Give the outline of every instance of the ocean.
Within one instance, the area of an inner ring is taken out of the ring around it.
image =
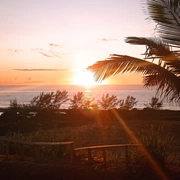
[[[94,98],[96,103],[96,101],[101,99],[102,95],[105,94],[105,96],[108,92],[110,95],[115,95],[119,99],[125,99],[128,95],[132,96],[136,98],[137,104],[134,108],[141,109],[145,108],[145,104],[146,104],[150,102],[152,97],[155,97],[156,93],[155,94],[155,89],[149,89],[145,88],[141,85],[98,85],[91,87],[86,87],[74,85],[37,85],[39,86],[31,85],[15,85],[11,86],[11,85],[6,86],[2,85],[4,86],[0,86],[0,107],[3,108],[9,107],[10,103],[11,100],[15,100],[16,99],[18,103],[27,104],[36,96],[37,96],[42,92],[55,92],[58,90],[62,91],[65,90],[68,92],[68,97],[71,98],[78,92],[82,92],[84,93],[86,97]],[[169,103],[166,99],[164,100],[163,101],[163,105],[162,109],[176,110],[180,110],[180,105],[175,103]],[[70,100],[60,108],[68,108],[70,104]]]

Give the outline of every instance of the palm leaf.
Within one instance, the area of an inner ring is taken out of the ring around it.
[[[180,78],[179,78],[173,74],[168,71],[163,71],[163,70],[160,72],[155,74],[149,75],[144,76],[143,81],[144,81],[144,85],[145,87],[156,86],[157,88],[157,93],[161,95],[162,96],[166,97],[170,97],[171,102],[173,100],[179,101],[180,99]]]
[[[148,61],[143,60],[141,59],[128,56],[113,54],[106,60],[100,61],[99,61],[93,65],[88,67],[87,69],[92,71],[94,72],[94,76],[96,81],[101,81],[113,75],[120,74],[118,73],[133,72],[139,72],[143,74],[144,76],[144,85],[147,86],[158,86],[157,90],[157,94],[159,92],[165,96],[171,95],[172,97],[171,99],[175,99],[172,96],[173,92],[178,93],[180,93],[180,78],[170,71],[161,66]]]
[[[160,37],[167,41],[168,43],[180,46],[180,0],[146,0],[147,8],[148,13],[151,19],[153,19],[157,24],[157,31]]]
[[[163,39],[152,37],[148,38],[142,37],[127,37],[125,40],[125,42],[135,45],[145,45],[147,47],[146,50],[145,55],[145,59],[148,58],[165,58],[161,60],[167,61],[165,60],[169,59],[168,60],[173,58],[173,60],[175,59],[173,50],[172,52],[171,50],[171,46],[167,43],[162,40]]]
[[[180,74],[180,56],[179,52],[170,50],[172,49],[171,45],[170,45],[159,38],[153,38],[135,37],[128,37],[124,40],[128,43],[135,45],[145,45],[146,47],[146,51],[144,54],[146,59],[154,61],[154,59],[158,60],[158,64],[162,66],[162,64],[164,64],[164,68],[171,70],[174,74]]]

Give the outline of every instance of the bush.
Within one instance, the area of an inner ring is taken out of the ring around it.
[[[102,108],[104,110],[113,109],[111,108],[116,108],[116,107],[119,103],[118,98],[117,100],[117,96],[113,95],[110,96],[108,92],[105,96],[103,93],[103,97],[102,95],[101,100],[98,100],[98,103],[101,109]]]
[[[162,100],[160,101],[159,102],[159,98],[155,97],[152,97],[151,100],[151,102],[147,104],[145,104],[146,108],[154,109],[155,110],[160,110],[158,109],[162,108],[163,104],[163,101]]]
[[[94,99],[88,98],[86,98],[83,92],[78,92],[78,93],[74,95],[72,99],[70,99],[70,105],[69,109],[73,109],[75,110],[79,109],[88,110],[97,110],[98,108],[98,106],[95,102],[94,104]]]
[[[43,109],[60,109],[61,105],[69,100],[68,97],[68,92],[66,91],[61,91],[57,90],[56,93],[52,92],[46,93],[43,92],[39,95],[33,98],[31,102],[30,101],[30,105],[32,108]]]
[[[130,110],[131,109],[136,105],[138,101],[135,100],[137,99],[132,96],[126,96],[128,97],[124,100],[125,99],[121,100],[120,101],[120,109]]]
[[[164,126],[162,125],[153,126],[155,125],[150,125],[146,127],[148,128],[142,130],[139,135],[140,135],[140,140],[142,144],[154,160],[163,168],[165,168],[167,165],[173,159],[171,159],[173,156],[173,151],[171,141],[172,143],[173,138],[170,134],[166,132]]]

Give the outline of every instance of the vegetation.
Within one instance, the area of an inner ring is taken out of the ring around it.
[[[163,100],[159,101],[159,98],[155,97],[152,97],[151,100],[151,102],[147,104],[145,104],[146,107],[151,109],[158,110],[161,108],[162,108],[163,104],[163,101],[161,101]]]
[[[115,144],[132,143],[133,141],[130,135],[134,134],[148,151],[151,156],[156,160],[161,167],[171,169],[173,163],[173,168],[179,165],[174,157],[179,157],[179,154],[174,155],[174,151],[179,153],[179,149],[174,149],[175,145],[179,142],[179,134],[177,117],[179,117],[179,111],[175,112],[171,111],[159,110],[156,105],[159,103],[159,99],[152,98],[153,100],[148,104],[157,109],[156,113],[149,112],[149,111],[133,109],[137,102],[136,98],[127,95],[127,98],[119,100],[115,95],[103,95],[101,99],[95,103],[95,100],[85,99],[84,94],[79,92],[70,99],[70,109],[61,109],[63,102],[58,110],[53,104],[54,96],[49,96],[54,93],[44,94],[36,97],[36,103],[32,107],[32,101],[28,104],[20,104],[15,100],[10,102],[10,106],[0,117],[0,135],[14,137],[25,140],[36,141],[74,141],[74,146],[78,147],[107,144]],[[67,149],[63,147],[42,147],[40,149],[40,160],[48,159],[52,162],[65,161],[69,156]],[[144,169],[145,173],[150,168],[139,150],[131,148],[130,150],[130,162],[128,172],[132,172],[139,176],[143,171],[139,172],[140,169]],[[126,167],[124,161],[125,157],[124,150],[120,148],[119,150],[113,149],[107,151],[107,163],[111,164],[115,164],[121,169],[126,171]],[[99,150],[93,152],[94,164],[98,167],[102,160],[102,152]],[[24,154],[29,158],[35,156],[34,148],[28,145],[24,147]],[[11,155],[19,154],[21,150],[21,146],[15,143],[11,144],[10,151]],[[81,161],[86,162],[87,155],[84,151],[76,153],[76,161]],[[175,122],[172,118],[165,126],[167,129],[163,128],[162,123],[169,117],[175,117]],[[0,143],[0,152],[5,153],[6,147],[4,143]],[[173,128],[175,139],[169,134]],[[153,126],[145,128],[145,125],[152,123],[153,121]],[[127,132],[127,127],[131,129]],[[46,96],[48,100],[44,100]]]
[[[30,103],[30,107],[36,109],[59,109],[63,103],[67,102],[69,100],[68,97],[68,92],[66,91],[61,91],[57,90],[56,93],[52,92],[46,93],[42,92],[39,96],[34,97]]]
[[[163,111],[158,110],[162,107],[162,101],[155,97],[152,97],[151,102],[145,106],[149,108],[157,110],[155,120],[152,112],[144,115],[144,110],[130,111],[137,103],[135,97],[129,96],[125,99],[119,100],[116,96],[107,94],[103,96],[96,104],[93,99],[86,99],[82,92],[77,93],[70,101],[70,105],[69,109],[61,109],[62,104],[69,100],[68,95],[66,91],[58,91],[55,93],[42,93],[31,101],[30,104],[20,104],[15,100],[10,102],[10,108],[0,116],[0,131],[1,135],[20,138],[24,140],[39,141],[74,141],[76,147],[106,144],[132,143],[135,138],[145,149],[153,160],[157,163],[159,167],[168,171],[172,170],[171,176],[175,171],[174,170],[179,168],[179,130],[179,112]],[[132,57],[119,55],[111,55],[108,60],[99,62],[88,68],[94,71],[97,79],[101,80],[107,78],[108,76],[122,72],[130,72],[134,71],[144,73],[144,86],[157,86],[157,91],[166,96],[170,96],[170,100],[180,100],[180,79],[179,52],[180,40],[179,36],[180,26],[180,0],[154,0],[156,1],[147,0],[147,9],[150,16],[157,24],[157,28],[161,39],[157,38],[128,37],[126,40],[128,43],[146,45],[147,47],[144,60]],[[157,179],[157,176],[152,176],[151,172],[142,178],[143,168],[145,172],[149,172],[149,168],[143,162],[149,158],[143,156],[136,150],[131,150],[131,157],[130,166],[127,170],[123,169],[123,162],[121,158],[125,158],[125,156],[121,151],[117,151],[113,149],[112,152],[108,152],[108,162],[119,164],[118,168],[124,170],[126,174],[131,175],[127,178],[142,179]],[[65,149],[50,147],[41,147],[40,151],[43,158],[48,157],[53,157],[56,161],[58,157],[64,159],[67,155]],[[100,157],[98,152],[94,152],[94,161],[96,173],[99,167]],[[15,154],[20,152],[21,148],[16,144],[12,144],[10,148],[10,154]],[[27,156],[32,155],[34,149],[27,147],[24,150]],[[85,155],[81,153],[76,156],[76,160],[85,160]],[[0,152],[5,153],[5,144],[0,142]],[[166,125],[162,125],[169,116],[175,118],[175,121],[166,121]],[[107,166],[103,166],[104,172],[108,170]],[[4,167],[4,162],[2,164],[3,170],[8,168]],[[30,167],[28,164],[28,174]],[[156,59],[158,64],[154,63]],[[73,113],[77,111],[81,113]],[[173,154],[176,150],[177,154]]]
[[[109,109],[116,108],[119,103],[118,98],[117,100],[117,96],[113,95],[110,96],[108,92],[105,96],[104,93],[101,98],[101,100],[98,100],[98,103],[100,107],[101,108],[105,110]]]
[[[66,91],[60,92],[62,91],[57,91],[56,93],[52,92],[45,93],[43,92],[39,95],[35,97],[31,100],[29,104],[24,104],[18,103],[16,99],[10,101],[10,105],[9,109],[10,111],[14,111],[19,114],[20,114],[22,110],[34,111],[47,110],[52,110],[56,111],[61,109],[61,106],[69,101],[70,103],[68,108],[71,109],[78,110],[76,109],[97,110],[97,109],[106,110],[115,108],[126,109],[132,109],[137,103],[136,99],[132,96],[127,96],[126,99],[119,99],[114,95],[110,95],[109,93],[105,94],[103,94],[101,98],[96,103],[94,98],[86,98],[83,92],[78,92],[78,93],[74,95],[72,99],[68,98],[68,92]]]
[[[39,129],[38,131],[32,132],[28,134],[23,134],[19,132],[16,132],[8,131],[5,136],[29,141],[42,142],[60,142],[69,141],[72,139],[70,131],[69,133],[65,132],[52,130],[50,131],[46,131]],[[39,150],[41,153],[39,153],[40,157],[44,157],[49,156],[55,158],[62,158],[63,155],[68,155],[64,153],[68,150],[66,148],[62,146],[58,147],[57,146],[53,147],[52,146],[46,147],[41,146],[40,145]],[[10,149],[10,154],[20,154],[21,150],[21,148],[20,144],[16,143],[12,143]],[[25,146],[24,147],[24,155],[28,156],[30,157],[35,156],[35,152],[34,147],[32,147],[27,145]],[[0,142],[0,153],[3,154],[5,153],[6,148],[4,143],[2,142]]]
[[[112,75],[120,73],[131,72],[139,72],[144,75],[143,80],[145,87],[156,86],[157,90],[157,93],[159,93],[165,97],[169,97],[169,101],[175,100],[179,102],[180,100],[180,41],[180,12],[179,14],[180,0],[147,0],[145,8],[150,17],[156,24],[157,36],[152,37],[148,38],[144,37],[127,37],[125,42],[135,45],[145,45],[146,47],[145,55],[144,59],[140,59],[135,57],[128,56],[115,54],[110,55],[110,57],[103,61],[99,61],[92,65],[87,68],[95,73],[96,80],[100,81],[105,79]]]
[[[140,140],[143,145],[148,152],[151,156],[161,167],[166,168],[167,164],[170,163],[168,164],[172,163],[173,159],[175,156],[172,144],[173,140],[173,136],[169,133],[166,133],[164,124],[160,126],[156,125],[148,125],[147,127],[142,129],[139,134],[140,134]]]
[[[126,96],[128,97],[124,100],[125,99],[121,100],[120,101],[120,109],[130,110],[131,109],[136,105],[138,101],[135,100],[137,99],[132,96]]]
[[[81,109],[87,109],[89,110],[94,109],[98,109],[98,106],[95,102],[94,104],[94,99],[86,98],[83,92],[78,92],[78,93],[74,95],[72,99],[70,99],[70,105],[69,109],[76,109],[74,110]]]
[[[115,144],[132,143],[132,141],[128,134],[120,123],[112,117],[111,121],[100,117],[95,121],[92,120],[90,125],[87,118],[82,122],[79,121],[79,116],[72,116],[66,119],[67,123],[65,127],[63,124],[64,120],[59,120],[53,128],[48,124],[49,129],[41,129],[27,133],[24,133],[8,131],[5,135],[10,137],[14,137],[25,140],[36,141],[74,141],[74,147],[80,147],[107,144]],[[144,118],[135,120],[124,118],[126,124],[138,138],[140,142],[148,151],[151,156],[164,168],[174,171],[179,165],[177,161],[180,154],[178,148],[175,152],[176,145],[179,141],[178,121],[169,121],[162,127],[163,121],[158,117],[156,121],[146,120]],[[135,148],[129,149],[130,154],[129,158],[131,159],[128,171],[124,161],[125,156],[123,147],[116,149],[111,149],[107,150],[107,167],[110,168],[112,164],[114,168],[117,166],[119,172],[121,170],[134,175],[140,180],[143,173],[149,171],[150,168],[148,162],[144,156]],[[39,148],[40,154],[39,158],[34,162],[51,162],[51,165],[57,163],[62,166],[62,164],[68,161],[69,163],[69,151],[63,147],[42,147]],[[95,168],[101,168],[102,156],[102,152],[99,150],[93,152],[94,161],[91,165]],[[78,151],[76,155],[74,166],[80,162],[86,167],[87,152],[83,151]],[[35,149],[28,145],[24,147],[24,158],[35,158]],[[10,155],[15,155],[20,154],[21,146],[15,143],[16,144],[11,144],[10,151]],[[0,143],[0,153],[5,154],[6,147],[4,143]],[[102,124],[99,124],[99,119],[103,120]],[[176,137],[172,139],[172,134]],[[72,125],[73,121],[76,126]],[[62,125],[57,128],[58,124]],[[152,121],[154,125],[151,125]],[[174,129],[172,133],[171,129]],[[152,175],[151,171],[150,175]]]
[[[1,116],[1,122],[7,122],[5,123],[11,122],[24,123],[33,121],[35,123],[43,123],[51,121],[55,121],[61,119],[66,119],[68,113],[78,112],[82,115],[86,110],[92,119],[91,114],[93,115],[93,110],[95,114],[95,112],[103,110],[108,111],[113,109],[120,110],[121,114],[127,116],[125,111],[122,110],[130,110],[134,108],[138,102],[135,97],[129,95],[124,99],[119,99],[114,95],[107,94],[103,94],[100,100],[95,101],[95,98],[86,98],[83,92],[79,92],[72,97],[72,99],[68,97],[68,92],[66,91],[60,92],[62,91],[57,91],[56,93],[52,92],[42,93],[31,100],[29,104],[23,104],[19,103],[15,100],[10,101],[10,106]],[[152,96],[151,102],[145,104],[145,108],[153,109],[157,110],[161,108],[163,104],[158,98]],[[66,104],[67,109],[62,109],[61,107]],[[69,107],[67,107],[68,101],[69,103]],[[113,117],[111,114],[109,118]],[[132,112],[135,113],[135,111]]]

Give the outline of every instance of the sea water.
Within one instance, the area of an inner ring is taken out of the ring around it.
[[[90,87],[71,85],[40,85],[36,86],[32,85],[15,85],[11,86],[10,85],[6,86],[0,86],[0,107],[9,107],[10,103],[10,101],[17,100],[18,103],[27,104],[36,96],[40,95],[40,93],[45,92],[43,93],[49,92],[64,91],[64,90],[68,92],[68,98],[72,99],[74,95],[78,93],[79,92],[83,92],[86,97],[95,99],[95,102],[101,99],[104,93],[105,96],[108,92],[110,94],[108,95],[113,95],[117,96],[118,99],[126,99],[127,96],[132,96],[136,98],[137,104],[135,108],[141,109],[145,107],[145,104],[148,104],[151,100],[151,98],[156,96],[156,90],[151,88],[149,89],[145,88],[141,85],[98,85]],[[163,109],[176,110],[180,110],[180,105],[175,103],[169,103],[167,99],[163,99]],[[67,109],[70,105],[70,101],[67,101],[66,103],[61,106],[61,108],[65,108]],[[159,99],[161,100],[160,96]]]

